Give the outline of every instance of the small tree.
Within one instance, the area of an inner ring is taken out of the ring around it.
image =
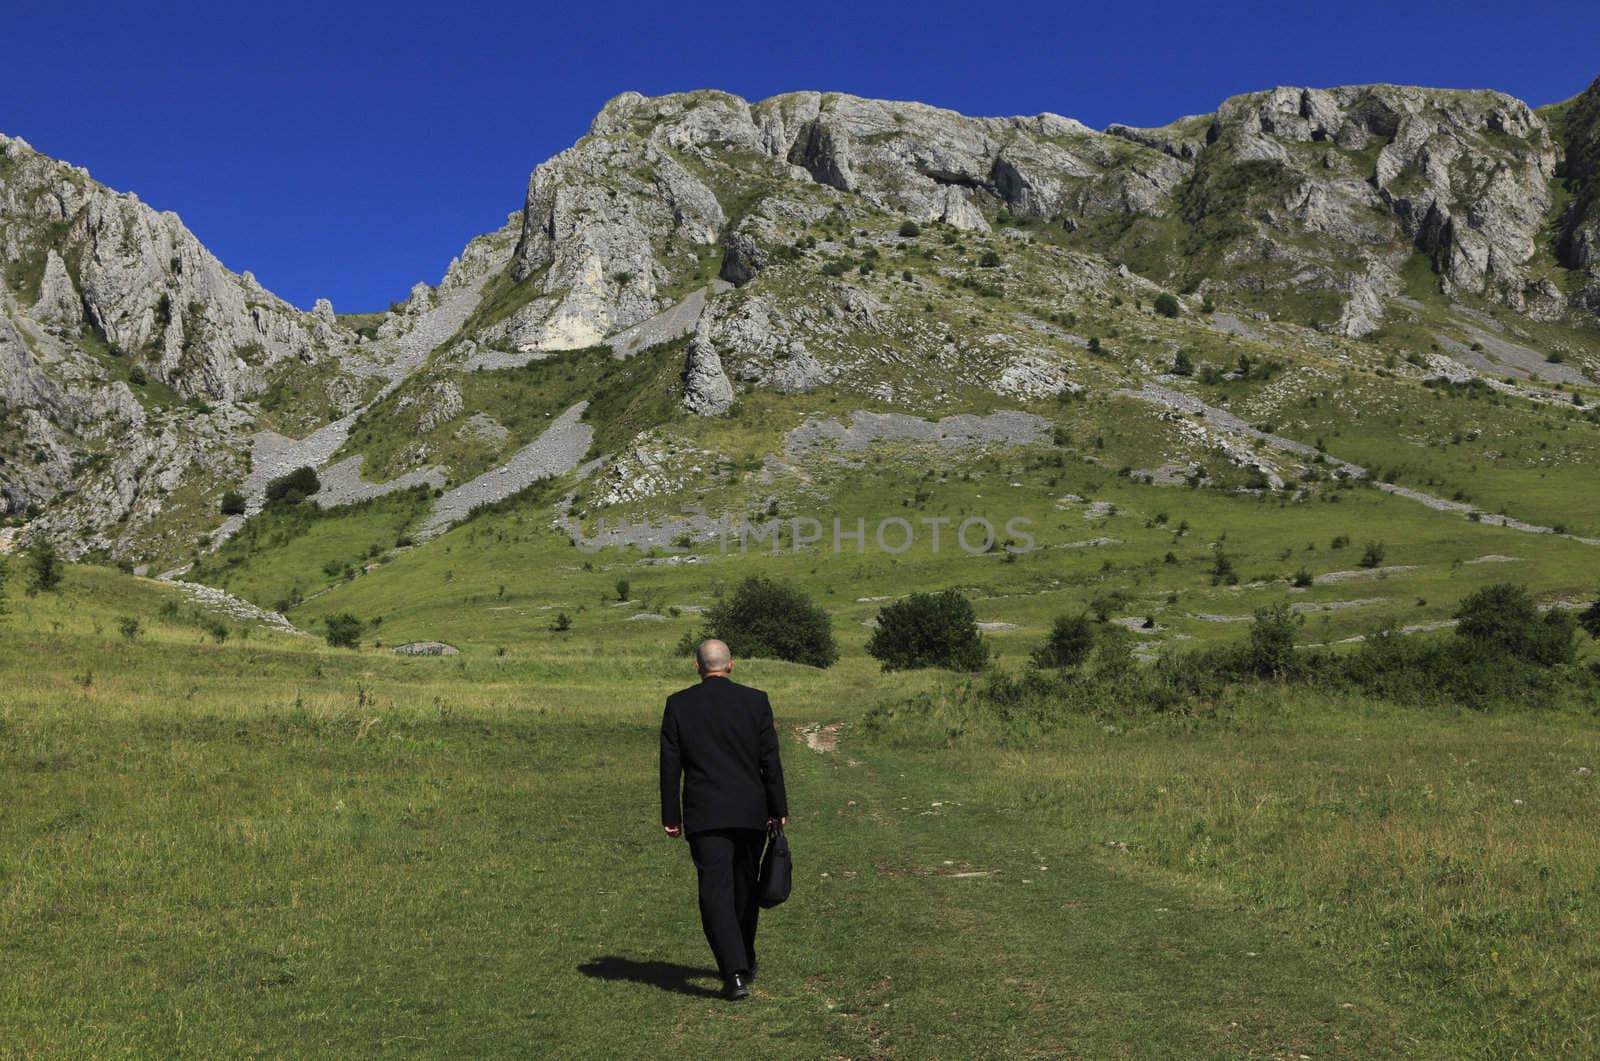
[[[899,235],[904,238],[914,238],[921,235],[921,230],[919,225],[915,222],[910,220],[905,220],[899,227]]]
[[[1554,610],[1542,618],[1531,596],[1524,587],[1508,583],[1499,583],[1480,589],[1464,599],[1457,612],[1457,635],[1470,641],[1481,649],[1496,650],[1531,663],[1550,664],[1570,662],[1576,657],[1576,623],[1568,613]]]
[[[1176,318],[1180,313],[1181,307],[1176,297],[1169,292],[1162,292],[1154,299],[1153,306],[1156,313],[1166,318]]]
[[[707,613],[707,634],[727,643],[733,656],[779,659],[821,668],[829,667],[839,658],[839,651],[832,632],[831,619],[826,611],[792,586],[753,575],[741,583],[732,594],[717,602]]]
[[[228,490],[222,496],[220,502],[220,513],[226,516],[243,515],[246,510],[246,498],[236,490]]]
[[[316,472],[311,467],[300,467],[282,476],[276,477],[266,484],[264,496],[267,503],[280,503],[286,505],[297,504],[318,492],[321,485]]]
[[[982,255],[979,261],[980,268],[994,268],[999,267],[1002,263],[1001,257],[994,250],[989,250]]]
[[[1172,374],[1188,377],[1193,375],[1195,368],[1192,358],[1187,351],[1180,349],[1175,356],[1171,370]]]
[[[1095,635],[1094,626],[1086,615],[1081,614],[1074,616],[1061,616],[1055,620],[1050,634],[1043,645],[1033,650],[1031,657],[1034,664],[1042,668],[1067,668],[1079,666],[1087,659],[1094,645]]]
[[[1592,637],[1600,641],[1600,599],[1580,614],[1578,621],[1584,630]],[[3,594],[4,576],[3,568],[0,568],[0,594]]]
[[[1383,543],[1375,541],[1367,543],[1359,565],[1364,568],[1376,568],[1383,562],[1385,555],[1385,547]]]
[[[325,621],[325,636],[328,644],[333,647],[358,648],[365,624],[356,616],[348,612],[342,612],[329,616]]]
[[[40,592],[53,590],[61,583],[63,575],[63,564],[53,544],[43,535],[35,537],[27,553],[29,580],[27,592],[30,597]]]
[[[142,631],[142,624],[137,617],[124,616],[118,618],[118,626],[119,632],[124,639],[131,641],[136,640]]]
[[[1213,585],[1223,584],[1234,585],[1238,584],[1238,577],[1231,559],[1224,550],[1218,549],[1214,556],[1211,574]]]
[[[550,629],[554,632],[565,632],[571,629],[572,623],[570,617],[564,612],[560,612],[552,623]]]
[[[988,656],[988,647],[978,631],[972,606],[964,596],[955,590],[947,590],[937,594],[915,593],[880,610],[878,624],[867,644],[868,653],[881,661],[886,671],[935,667],[943,667],[954,670],[975,671],[983,668]]]
[[[630,598],[631,588],[631,584],[629,580],[625,578],[618,578],[614,586],[619,602],[627,602]]]
[[[1292,666],[1295,637],[1295,616],[1287,603],[1281,603],[1256,610],[1248,641],[1248,662],[1254,672],[1263,676],[1279,676]]]

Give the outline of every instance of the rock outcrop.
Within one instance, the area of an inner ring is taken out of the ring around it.
[[[593,429],[572,412],[541,451],[512,414],[473,409],[469,373],[562,368],[564,386],[590,372],[670,390],[677,365],[680,409],[699,416],[722,416],[753,388],[791,394],[828,387],[921,412],[977,394],[1031,404],[1166,371],[1178,347],[1167,321],[1101,342],[1076,336],[1068,313],[1180,292],[1195,323],[1203,297],[1237,303],[1207,320],[1251,341],[1276,341],[1281,324],[1311,325],[1318,349],[1342,349],[1430,298],[1495,301],[1518,319],[1548,322],[1600,312],[1600,81],[1573,102],[1537,111],[1506,95],[1378,85],[1255,91],[1160,128],[1090,128],[1059,114],[976,118],[918,103],[799,91],[755,102],[714,91],[610,99],[579,142],[534,169],[518,212],[466,246],[435,285],[420,283],[387,314],[340,318],[326,299],[304,313],[219,263],[176,218],[0,136],[0,515],[43,508],[26,532],[51,534],[69,553],[133,554],[139,536],[189,543],[238,527],[215,511],[222,489],[243,489],[253,512],[267,478],[305,462],[333,470],[340,500],[375,496],[396,483],[452,484],[428,525],[430,534],[534,476],[598,464]],[[1594,367],[1547,350],[1472,362],[1499,341],[1457,332],[1435,345],[1467,379],[1497,368],[1560,383],[1593,378]],[[359,450],[382,417],[404,411],[408,428],[434,435],[379,466]],[[491,473],[435,452],[453,442],[501,451]],[[558,359],[556,353],[604,345],[615,355]],[[1561,179],[1569,196],[1558,217],[1551,188]],[[622,459],[646,468],[648,451],[633,445]],[[367,483],[362,468],[377,467],[390,483]]]
[[[1561,264],[1584,278],[1573,298],[1578,304],[1593,312],[1600,312],[1600,78],[1585,91],[1558,110],[1558,116],[1565,154],[1561,172],[1572,198],[1560,220],[1559,251]]]
[[[215,401],[248,397],[264,389],[266,368],[287,359],[311,360],[345,338],[327,319],[315,320],[263,289],[249,273],[233,275],[186,229],[175,213],[157,213],[132,194],[118,194],[91,180],[86,171],[40,155],[22,140],[0,136],[0,256],[22,276],[38,275],[37,287],[25,282],[17,297],[33,319],[70,338],[88,329],[112,352],[138,360],[142,369],[183,396]]]

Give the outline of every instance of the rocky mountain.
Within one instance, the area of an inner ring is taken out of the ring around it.
[[[612,98],[577,144],[534,169],[520,213],[467,247],[436,286],[421,284],[387,314],[339,317],[325,300],[305,314],[222,266],[179,222],[14,139],[0,138],[0,506],[70,552],[164,566],[194,559],[242,525],[216,508],[224,490],[240,490],[254,512],[271,477],[304,464],[323,470],[322,504],[354,502],[425,482],[438,492],[436,527],[551,476],[568,480],[574,510],[671,493],[718,462],[718,451],[692,421],[758,410],[810,416],[825,401],[925,417],[1042,408],[1172,384],[1173,358],[1242,342],[1248,359],[1278,358],[1305,387],[1326,386],[1330,371],[1381,366],[1388,379],[1517,380],[1534,399],[1561,402],[1600,379],[1600,81],[1574,101],[1538,110],[1503,94],[1379,85],[1250,93],[1164,127],[1091,129],[1062,115],[977,119],[926,105],[803,91],[752,103],[722,92]],[[1297,471],[1222,445],[1226,461],[1279,485]],[[1161,466],[1188,469],[1219,441],[1174,438]],[[1171,417],[1172,403],[1154,402],[1153,421]]]

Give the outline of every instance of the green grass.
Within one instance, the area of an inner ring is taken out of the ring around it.
[[[661,836],[653,803],[655,732],[662,695],[688,680],[685,660],[595,631],[457,659],[409,660],[262,631],[217,646],[194,627],[160,618],[167,587],[75,566],[61,594],[12,598],[0,658],[0,681],[0,768],[11,781],[0,811],[0,939],[7,941],[0,1021],[7,1047],[28,1055],[616,1055],[700,1051],[787,1056],[1576,1056],[1597,1048],[1587,1003],[1596,989],[1597,848],[1587,820],[1600,744],[1587,715],[1426,712],[1265,689],[1220,717],[1102,723],[1071,718],[1025,742],[861,725],[873,702],[949,687],[937,673],[883,677],[856,652],[831,671],[741,660],[739,675],[773,692],[790,783],[798,883],[790,904],[764,915],[756,998],[733,1009],[714,999],[686,850]],[[810,751],[800,727],[842,722],[837,751]],[[139,640],[116,635],[119,614],[146,618]]]
[[[382,384],[372,379],[356,379],[343,372],[334,358],[324,357],[310,364],[296,359],[283,360],[268,370],[265,389],[257,399],[259,411],[258,426],[295,438],[302,438],[320,426],[342,415],[342,410],[336,406],[329,391],[340,382],[351,385],[356,396],[362,401],[370,399]]]
[[[189,580],[214,585],[268,608],[292,607],[305,597],[323,592],[345,580],[363,575],[366,566],[378,563],[429,510],[433,499],[427,487],[418,487],[354,505],[323,509],[308,501],[294,506],[270,506],[249,519],[236,535],[215,552],[205,556],[184,576]]]

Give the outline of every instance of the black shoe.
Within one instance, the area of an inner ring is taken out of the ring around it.
[[[745,978],[746,984],[753,984],[756,978],[759,966],[759,962],[753,961],[750,969]]]
[[[733,1001],[744,999],[748,997],[750,992],[748,986],[749,979],[746,973],[735,973],[725,981],[724,995],[728,1000]]]

